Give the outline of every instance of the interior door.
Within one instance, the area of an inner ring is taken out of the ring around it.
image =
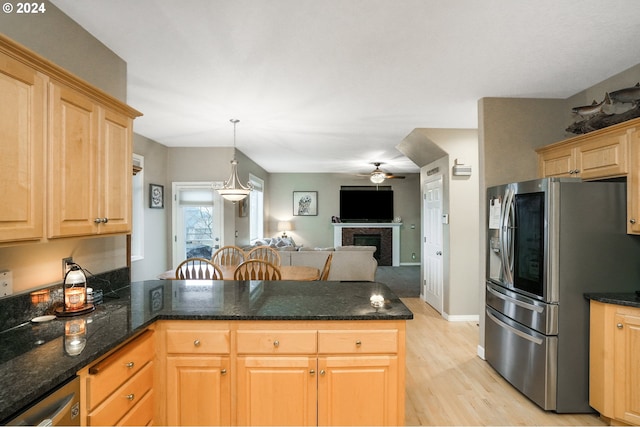
[[[423,241],[423,280],[421,290],[421,296],[423,300],[433,307],[441,314],[443,310],[443,237],[442,216],[443,202],[442,198],[443,190],[443,179],[441,175],[432,180],[425,182],[424,186],[423,203],[423,220],[424,224],[423,228],[424,232]]]
[[[224,222],[223,213],[223,199],[214,189],[213,182],[199,182],[197,183],[173,183],[173,256],[173,265],[176,266],[186,258],[199,257],[210,259],[212,255],[220,246],[223,239]]]

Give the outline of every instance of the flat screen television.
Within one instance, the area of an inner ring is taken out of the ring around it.
[[[391,222],[394,217],[393,191],[388,187],[376,190],[376,187],[365,187],[357,189],[340,189],[340,218],[342,222]]]

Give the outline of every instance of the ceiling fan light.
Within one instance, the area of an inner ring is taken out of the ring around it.
[[[386,178],[386,174],[382,172],[378,171],[371,174],[370,179],[371,182],[377,184],[383,183]]]

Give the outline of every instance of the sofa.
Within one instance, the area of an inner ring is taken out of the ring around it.
[[[378,262],[373,256],[376,246],[343,246],[324,248],[313,248],[297,246],[291,237],[277,237],[259,239],[251,246],[243,248],[247,252],[254,247],[264,245],[276,249],[280,255],[282,265],[289,266],[308,266],[315,267],[322,271],[329,254],[333,254],[329,275],[327,281],[374,281]]]
[[[376,249],[376,246],[339,246],[334,248],[320,249],[306,249],[302,248],[297,251],[279,251],[282,265],[290,265],[311,266],[322,270],[329,254],[333,254],[330,271],[327,280],[332,281],[374,281],[377,267],[377,262],[373,255]]]

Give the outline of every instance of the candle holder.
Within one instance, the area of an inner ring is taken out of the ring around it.
[[[65,275],[63,286],[64,300],[63,306],[56,309],[56,315],[60,317],[66,317],[80,315],[93,311],[96,307],[92,304],[87,303],[87,294],[86,277],[81,267],[76,264],[70,264],[70,268]]]
[[[86,346],[87,339],[86,338],[86,319],[75,319],[73,320],[66,321],[65,326],[64,345],[66,353],[71,356],[75,356],[80,354]]]

